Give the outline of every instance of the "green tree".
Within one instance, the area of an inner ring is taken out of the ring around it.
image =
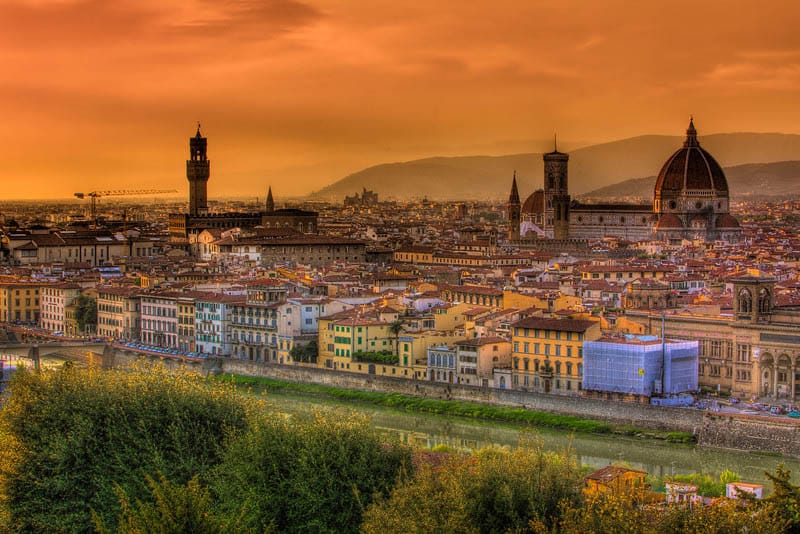
[[[791,472],[781,464],[777,468],[775,474],[765,473],[773,484],[773,493],[765,499],[766,515],[777,525],[781,527],[783,532],[795,534],[800,532],[800,486],[791,483]]]
[[[158,368],[117,371],[103,371],[95,368],[82,370],[66,365],[63,370],[35,373],[19,370],[13,377],[6,403],[0,411],[0,498],[8,522],[15,530],[33,532],[58,531],[83,532],[91,530],[90,510],[94,510],[99,521],[113,529],[120,512],[118,487],[133,501],[147,502],[153,496],[146,479],[161,474],[170,482],[183,485],[195,476],[204,477],[219,463],[226,439],[247,426],[247,403],[232,387],[220,384],[210,385],[199,376],[187,374],[169,374]]]
[[[548,530],[555,527],[564,504],[576,505],[580,498],[580,472],[573,454],[569,451],[560,454],[544,451],[540,442],[528,440],[512,451],[498,448],[487,448],[474,455],[451,456],[442,465],[432,466],[424,462],[412,478],[402,481],[389,498],[376,501],[366,512],[363,529],[367,533],[391,532],[522,532]]]
[[[411,462],[408,448],[385,443],[381,435],[373,429],[366,418],[347,414],[322,412],[289,418],[268,412],[254,419],[250,430],[232,441],[212,480],[211,489],[219,498],[219,511],[242,530],[260,532],[269,529],[281,532],[356,532],[361,522],[363,509],[378,495],[387,495],[401,473]]]
[[[81,294],[76,301],[76,319],[78,326],[79,332],[83,333],[96,332],[97,320],[97,303],[95,299],[87,295]]]
[[[404,332],[404,322],[402,319],[398,319],[389,324],[388,329],[391,334],[395,336],[395,355],[399,357],[399,337],[402,332]]]
[[[152,492],[152,502],[145,502],[138,500],[134,502],[120,489],[119,492],[121,511],[118,521],[117,534],[219,534],[232,531],[233,525],[225,526],[215,514],[212,497],[208,489],[202,486],[197,477],[193,477],[186,485],[175,484],[162,475],[157,481],[148,476],[146,481]],[[109,534],[113,532],[105,526],[99,518],[95,516],[95,529],[101,534]]]
[[[312,363],[316,363],[318,355],[318,343],[316,339],[314,339],[303,345],[299,345],[295,344],[290,351],[290,355],[295,362]]]

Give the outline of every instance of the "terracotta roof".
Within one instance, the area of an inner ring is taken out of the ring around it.
[[[521,209],[521,213],[529,215],[534,214],[540,214],[544,213],[544,191],[540,189],[530,195],[525,201]]]
[[[585,479],[594,480],[607,483],[621,476],[626,473],[631,472],[646,475],[646,472],[612,465],[607,466],[599,469],[585,476]]]
[[[658,175],[655,188],[655,195],[659,197],[662,192],[677,193],[688,190],[710,190],[728,193],[728,184],[724,173],[721,167],[708,152],[700,147],[693,124],[691,122],[683,148],[679,149],[666,161]]]
[[[716,223],[717,228],[740,228],[740,224],[736,218],[729,214],[725,213],[718,216]]]
[[[660,216],[658,222],[656,226],[656,230],[670,229],[677,228],[683,228],[684,226],[680,219],[674,214],[670,213],[665,213]]]
[[[592,326],[599,323],[595,321],[583,320],[556,319],[538,318],[530,317],[519,321],[510,326],[512,327],[527,328],[558,331],[577,332],[584,332]]]

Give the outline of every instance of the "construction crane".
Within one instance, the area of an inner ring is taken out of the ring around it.
[[[98,197],[115,196],[127,196],[148,195],[159,194],[176,193],[176,190],[144,189],[138,190],[117,190],[95,191],[87,193],[75,193],[74,196],[80,199],[84,199],[86,197],[90,197],[91,201],[91,218],[96,222],[96,205]]]

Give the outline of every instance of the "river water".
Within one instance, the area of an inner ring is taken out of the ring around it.
[[[794,480],[800,478],[800,460],[771,455],[705,448],[692,445],[672,444],[657,440],[618,436],[586,434],[572,434],[566,431],[544,428],[537,428],[430,414],[413,413],[400,410],[355,403],[345,403],[329,399],[302,397],[280,393],[269,393],[265,399],[282,413],[297,413],[315,410],[350,410],[369,417],[375,427],[397,438],[404,443],[430,448],[442,444],[468,451],[492,445],[515,447],[520,439],[531,432],[542,442],[545,449],[558,451],[570,448],[576,453],[579,463],[596,468],[602,467],[612,462],[623,462],[631,467],[661,477],[672,474],[706,473],[716,478],[725,469],[738,472],[744,482],[763,483],[768,491],[772,486],[763,472],[772,471],[781,463],[792,471]]]

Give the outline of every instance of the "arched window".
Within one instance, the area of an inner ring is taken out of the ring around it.
[[[738,299],[738,313],[750,313],[752,310],[752,296],[748,288],[744,288],[739,292]]]
[[[770,313],[771,309],[771,298],[770,291],[766,288],[762,287],[759,291],[758,304],[759,313],[764,314]]]

